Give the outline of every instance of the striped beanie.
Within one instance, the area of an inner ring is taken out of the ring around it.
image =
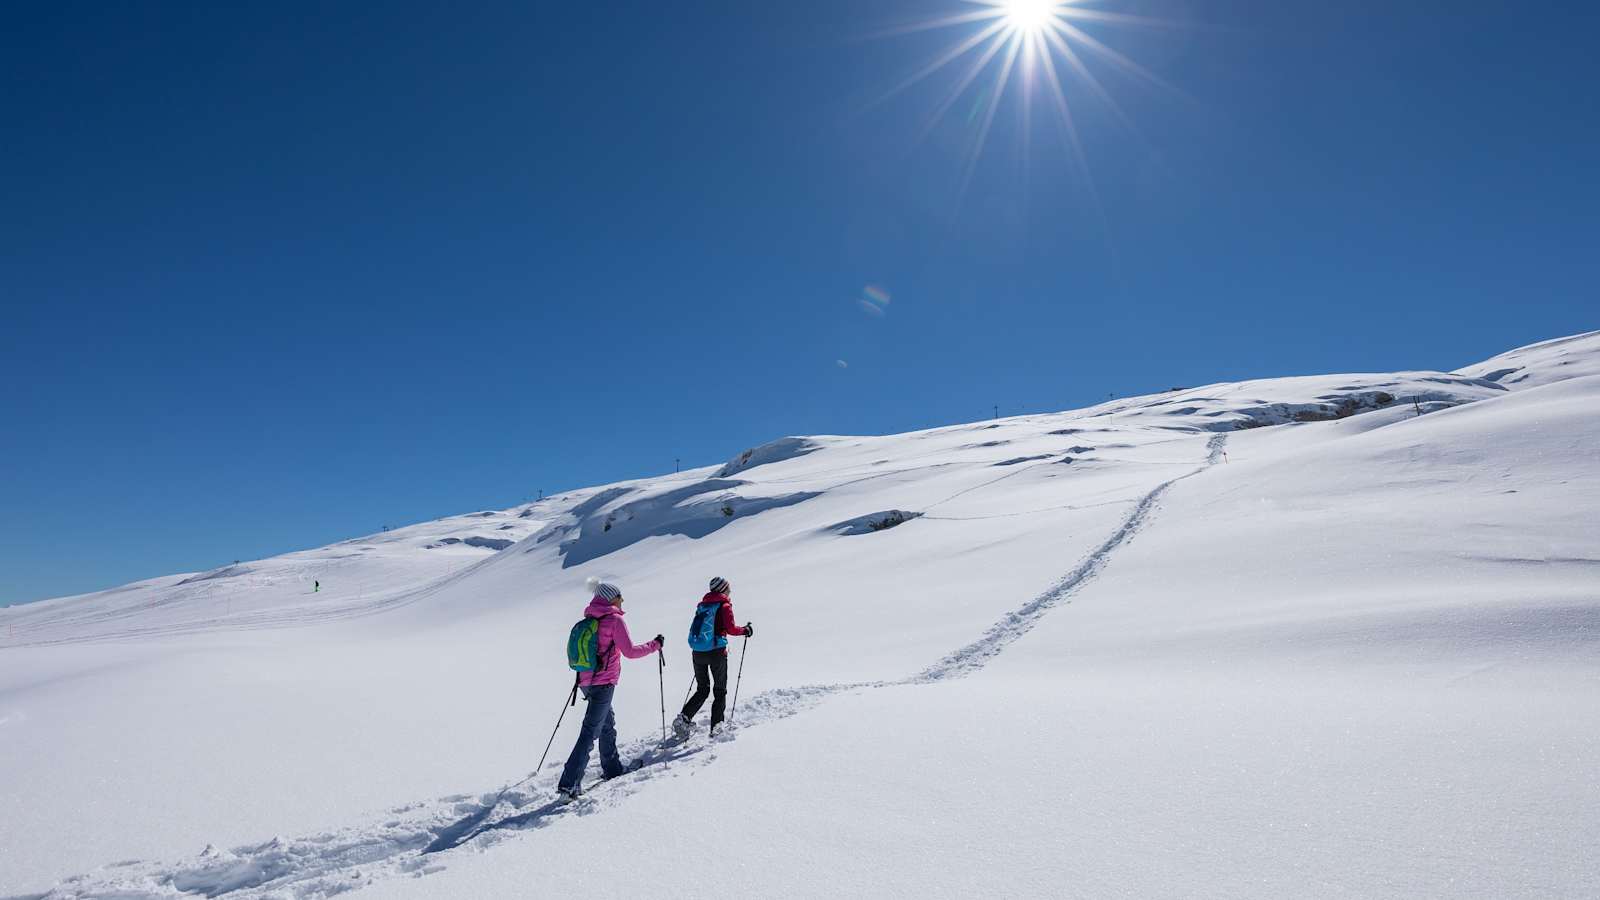
[[[591,577],[587,582],[590,592],[596,598],[602,599],[614,605],[622,595],[620,588],[613,584],[601,581],[597,578]]]
[[[721,577],[714,577],[710,580],[709,587],[710,592],[718,594],[728,594],[731,590],[731,585],[727,580]]]

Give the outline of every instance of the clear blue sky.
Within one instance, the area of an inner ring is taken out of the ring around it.
[[[1178,89],[1173,95],[1086,58],[1139,133],[1133,135],[1077,80],[1065,78],[1103,217],[1075,175],[1044,92],[1025,136],[1016,85],[1000,101],[983,155],[965,172],[999,66],[984,73],[923,141],[915,138],[960,71],[951,66],[881,104],[867,104],[971,28],[863,38],[886,26],[968,8],[957,0],[718,3],[349,4],[71,3],[12,5],[0,30],[0,307],[0,603],[24,601],[297,549],[445,514],[511,505],[533,494],[721,461],[745,446],[790,433],[885,433],[1006,413],[1072,408],[1106,397],[1216,380],[1310,372],[1455,367],[1532,340],[1596,328],[1600,197],[1593,6],[1423,0],[1103,0],[1096,8],[1162,17],[1178,27],[1083,26]],[[881,317],[860,307],[868,283],[892,295]]]

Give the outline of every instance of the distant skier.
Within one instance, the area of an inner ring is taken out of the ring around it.
[[[314,593],[320,592],[320,581],[314,579]]]
[[[710,580],[709,589],[697,606],[689,631],[689,644],[692,650],[696,689],[673,723],[674,730],[680,737],[688,735],[692,729],[692,721],[709,694],[712,698],[710,729],[714,735],[724,718],[728,674],[727,637],[731,635],[753,636],[753,625],[737,626],[731,604],[731,585],[725,578],[715,577]]]
[[[580,652],[592,655],[592,665],[586,670],[580,668],[576,682],[588,704],[576,743],[565,765],[557,789],[566,799],[576,799],[582,793],[582,780],[593,748],[598,737],[603,777],[610,779],[629,771],[619,757],[616,741],[615,717],[612,702],[621,671],[621,656],[636,659],[648,656],[662,647],[663,638],[659,635],[645,644],[633,645],[623,618],[623,594],[616,585],[591,580],[592,598],[584,613],[585,620],[575,625],[569,647],[569,663],[575,655],[574,642],[592,641],[592,649]]]

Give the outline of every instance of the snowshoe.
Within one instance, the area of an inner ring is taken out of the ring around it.
[[[607,781],[637,771],[643,767],[644,763],[642,759],[636,759],[626,765],[622,771],[611,775],[603,775],[601,781]]]

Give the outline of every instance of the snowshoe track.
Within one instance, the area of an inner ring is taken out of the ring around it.
[[[981,668],[1010,644],[1028,633],[1049,610],[1070,600],[1071,595],[1099,574],[1117,550],[1144,528],[1163,495],[1176,483],[1200,473],[1220,460],[1226,440],[1226,435],[1216,435],[1207,442],[1207,460],[1200,468],[1162,483],[1143,496],[1120,526],[1098,547],[1090,553],[1073,569],[1037,597],[1007,615],[989,629],[982,638],[956,651],[918,675],[901,683],[926,683],[969,674]]]
[[[1107,539],[1045,591],[999,620],[980,637],[919,673],[902,679],[773,689],[754,696],[740,706],[738,722],[713,738],[698,730],[682,741],[635,740],[621,749],[624,757],[645,759],[643,767],[604,784],[570,804],[551,799],[559,759],[514,785],[479,795],[454,796],[394,809],[386,820],[294,839],[281,838],[224,851],[209,846],[200,855],[174,863],[121,863],[63,881],[43,894],[18,895],[0,900],[102,900],[190,896],[311,900],[342,894],[388,877],[429,874],[444,869],[442,853],[468,845],[482,849],[522,831],[546,827],[570,816],[588,815],[613,807],[655,778],[670,776],[680,767],[714,762],[718,745],[734,740],[739,731],[805,711],[833,695],[883,687],[932,683],[977,672],[1100,574],[1115,553],[1146,527],[1164,495],[1178,482],[1203,472],[1224,459],[1225,433],[1208,439],[1206,460],[1193,471],[1161,483],[1139,498],[1128,515]]]

